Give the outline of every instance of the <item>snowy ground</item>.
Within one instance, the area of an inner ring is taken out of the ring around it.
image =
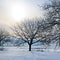
[[[60,60],[60,50],[56,50],[54,51],[53,49],[49,50],[45,50],[45,52],[40,52],[39,50],[30,52],[29,53],[28,49],[24,48],[26,49],[22,49],[15,47],[17,48],[8,48],[8,50],[6,51],[0,51],[0,60]]]

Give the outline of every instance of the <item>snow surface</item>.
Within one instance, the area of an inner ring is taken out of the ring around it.
[[[29,52],[27,48],[24,49],[16,47],[15,48],[11,47],[12,48],[6,48],[5,51],[0,51],[0,60],[60,60],[60,50],[52,50],[54,49],[45,50],[44,52],[38,51],[39,50]],[[6,49],[7,49],[7,50],[6,51]]]

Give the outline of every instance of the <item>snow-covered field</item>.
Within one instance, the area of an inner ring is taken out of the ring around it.
[[[5,48],[8,49],[4,51],[0,51],[0,60],[60,60],[60,50],[54,50],[52,49],[46,50],[43,52],[42,52],[38,50],[29,52],[28,49],[24,48],[26,49],[23,49],[15,47],[16,48],[11,47],[9,48]]]

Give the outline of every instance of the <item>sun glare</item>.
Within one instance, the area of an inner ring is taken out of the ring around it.
[[[21,21],[21,19],[25,18],[27,15],[27,11],[25,7],[26,6],[20,5],[15,5],[13,6],[12,6],[11,11],[10,15],[11,13],[11,19],[12,17],[13,21]]]

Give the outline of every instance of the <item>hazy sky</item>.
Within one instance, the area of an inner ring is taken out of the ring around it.
[[[10,24],[8,23],[17,21],[21,20],[20,21],[25,18],[30,18],[42,16],[42,13],[39,7],[38,8],[38,4],[42,5],[43,3],[49,1],[47,0],[0,0],[0,24],[3,23],[8,24],[6,23]]]

